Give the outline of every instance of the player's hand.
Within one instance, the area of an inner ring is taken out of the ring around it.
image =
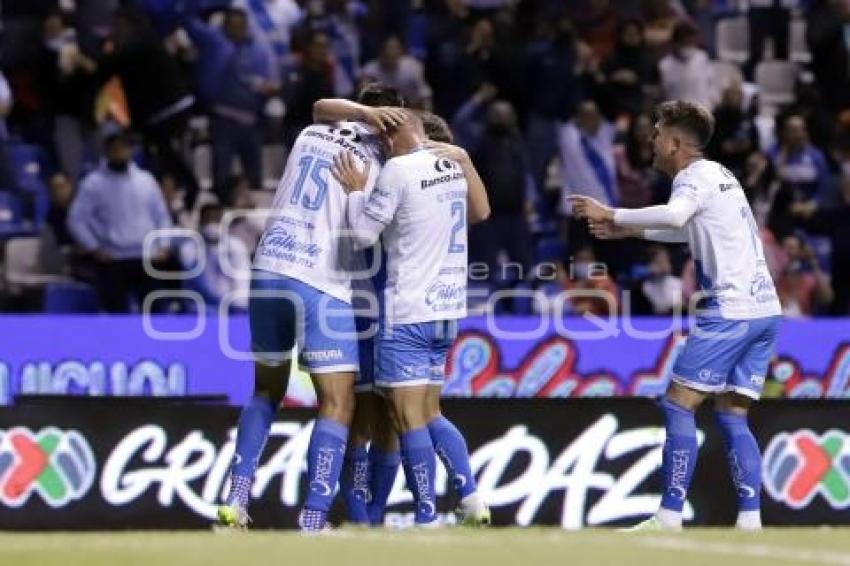
[[[462,163],[469,160],[469,156],[466,150],[459,146],[447,143],[429,140],[424,144],[426,148],[438,157],[443,158]]]
[[[379,131],[384,132],[396,128],[407,120],[408,116],[404,109],[393,107],[378,107],[374,108],[367,108],[365,118],[368,123],[376,127]]]
[[[331,172],[334,177],[342,186],[346,193],[364,190],[368,180],[370,171],[370,162],[366,163],[362,172],[357,166],[352,152],[342,152],[334,157]]]
[[[572,206],[572,212],[573,216],[595,222],[604,222],[609,221],[613,223],[614,214],[613,209],[602,204],[593,198],[577,195],[573,195],[566,197]]]

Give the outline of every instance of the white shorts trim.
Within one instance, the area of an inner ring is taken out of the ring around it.
[[[760,400],[760,394],[752,389],[733,385],[727,385],[713,386],[694,383],[674,374],[671,377],[671,381],[690,389],[704,393],[716,394],[728,392],[734,392],[742,395],[754,400]]]
[[[324,366],[313,368],[308,366],[308,372],[312,374],[322,374],[342,372],[350,372],[357,373],[359,370],[359,366],[355,364],[340,364],[342,365]]]
[[[430,385],[430,381],[427,377],[422,379],[411,380],[405,381],[395,382],[391,382],[376,380],[375,385],[378,387],[390,389],[406,387],[425,386]]]

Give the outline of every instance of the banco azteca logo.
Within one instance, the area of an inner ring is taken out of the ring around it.
[[[448,171],[454,170],[456,168],[454,162],[445,158],[441,158],[437,159],[434,166],[435,170],[441,173]]]
[[[807,507],[818,494],[834,509],[850,508],[850,434],[844,431],[833,429],[820,435],[807,429],[797,431],[780,433],[771,440],[764,454],[763,465],[764,487],[774,500],[780,501],[795,509]]]
[[[0,503],[10,507],[19,507],[25,504],[33,494],[37,494],[46,505],[56,508],[83,497],[91,487],[95,476],[96,464],[91,448],[84,436],[75,430],[64,431],[54,427],[46,427],[35,433],[26,427],[17,427],[5,431],[0,429]]]

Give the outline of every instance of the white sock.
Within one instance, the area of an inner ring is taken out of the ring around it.
[[[472,512],[476,512],[480,511],[485,508],[485,504],[481,499],[477,491],[476,491],[461,499],[460,504],[462,509],[468,513]]]
[[[675,511],[660,507],[655,516],[658,521],[666,528],[679,529],[682,527],[682,512]]]
[[[760,512],[758,509],[753,511],[740,511],[737,518],[736,528],[743,530],[761,530],[762,526]]]

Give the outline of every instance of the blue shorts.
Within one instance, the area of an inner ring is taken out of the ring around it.
[[[372,391],[374,386],[375,370],[375,339],[377,332],[377,321],[372,319],[361,317],[355,317],[355,323],[358,335],[359,364],[360,368],[354,384],[354,391],[357,393]]]
[[[760,396],[771,357],[773,353],[781,317],[775,316],[748,320],[729,320],[716,317],[697,318],[695,327],[687,337],[684,347],[674,364],[672,380],[694,390],[712,393],[719,393],[732,391],[757,400]]]
[[[350,305],[298,280],[262,271],[253,271],[249,311],[252,347],[256,360],[274,365],[290,358],[293,347],[297,344],[302,365],[311,373],[356,372],[359,366],[357,338],[353,313]]]
[[[445,366],[449,349],[457,336],[457,320],[408,324],[388,325],[382,324],[375,341],[376,370],[375,386],[387,388],[428,385],[442,386],[445,375]]]

